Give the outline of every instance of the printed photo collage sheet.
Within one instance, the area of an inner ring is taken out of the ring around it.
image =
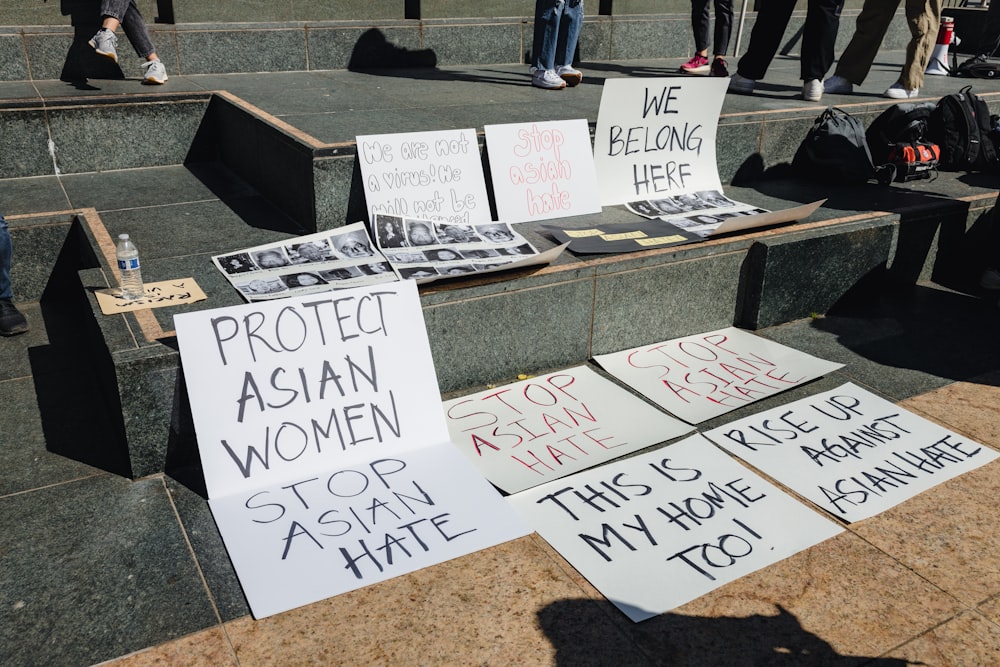
[[[630,619],[637,622],[674,609],[736,579],[791,556],[842,532],[845,524],[874,516],[929,488],[998,458],[995,451],[939,426],[849,382],[721,426],[697,432],[697,425],[752,403],[804,385],[842,368],[842,364],[826,361],[736,328],[728,328],[594,357],[594,362],[619,383],[615,383],[583,365],[444,402],[450,438],[485,477],[504,492],[528,523]],[[786,486],[791,494],[765,479],[764,474]]]

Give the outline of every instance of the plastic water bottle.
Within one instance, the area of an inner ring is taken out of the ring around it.
[[[121,287],[122,297],[128,301],[144,297],[144,288],[141,273],[138,249],[127,234],[120,234],[116,248],[116,256],[121,279]]]

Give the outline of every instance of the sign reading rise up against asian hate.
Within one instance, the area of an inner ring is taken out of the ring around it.
[[[255,617],[263,617],[383,580],[521,536],[527,531],[499,495],[449,442],[415,283],[405,281],[177,315],[175,325],[211,508]]]

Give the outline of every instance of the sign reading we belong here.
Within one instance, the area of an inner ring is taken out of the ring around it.
[[[721,191],[716,152],[716,135],[719,117],[727,88],[727,79],[708,77],[664,77],[660,78],[625,78],[607,79],[603,89],[594,140],[594,161],[598,179],[601,205],[606,206],[700,191]]]

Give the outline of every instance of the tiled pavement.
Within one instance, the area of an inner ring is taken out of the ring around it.
[[[33,331],[0,344],[0,665],[87,665],[106,661],[123,665],[477,665],[1000,665],[1000,519],[993,497],[1000,484],[1000,463],[995,462],[932,489],[880,515],[848,526],[845,533],[652,620],[633,625],[538,536],[534,535],[260,621],[251,618],[203,496],[200,471],[183,468],[133,482],[115,473],[121,452],[106,451],[108,397],[102,396],[61,303],[25,304]],[[762,334],[810,353],[846,364],[839,373],[754,407],[761,410],[851,380],[990,447],[1000,449],[1000,316],[994,296],[921,285],[902,293],[857,295],[827,315],[766,330]],[[293,82],[304,77],[290,75],[268,92],[249,77],[229,77],[242,96],[301,128],[335,112],[312,113],[326,91],[317,89],[311,103]],[[793,104],[794,84],[786,82],[753,97],[726,101],[743,107]],[[353,126],[342,117],[307,130],[328,143],[377,129]],[[379,132],[434,128],[430,113],[413,126],[378,127]],[[872,91],[881,89],[890,67],[873,76]],[[31,210],[28,187],[13,208]],[[454,122],[477,116],[469,107]],[[381,117],[413,118],[396,110]],[[566,110],[591,116],[595,108]],[[290,107],[304,105],[301,119]],[[392,89],[395,78],[379,78]],[[476,127],[495,119],[471,120]]]

